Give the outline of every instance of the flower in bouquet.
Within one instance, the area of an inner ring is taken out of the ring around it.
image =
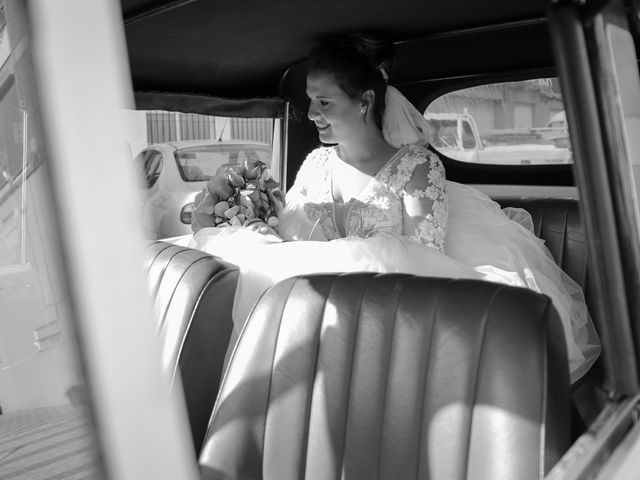
[[[201,192],[197,194],[194,202],[195,206],[192,218],[192,229],[195,233],[206,227],[249,226],[258,223],[265,225],[276,231],[278,226],[278,213],[284,207],[285,201],[283,193],[279,189],[280,184],[272,178],[269,170],[264,163],[256,159],[245,159],[241,166],[230,167],[223,172],[211,178]]]

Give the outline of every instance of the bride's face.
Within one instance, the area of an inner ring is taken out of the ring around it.
[[[307,75],[307,86],[306,93],[310,100],[308,118],[314,122],[319,133],[319,138],[322,143],[339,144],[354,138],[355,134],[363,128],[364,124],[362,120],[361,103],[358,99],[352,99],[340,88],[332,74],[317,72]]]

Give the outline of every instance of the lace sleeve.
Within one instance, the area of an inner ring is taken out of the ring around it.
[[[409,180],[403,187],[403,233],[413,240],[420,243],[437,248],[440,252],[444,252],[448,210],[448,204],[445,181],[445,174],[443,165],[437,156],[422,147],[411,155],[413,169]]]
[[[330,149],[325,147],[315,149],[309,153],[300,168],[296,176],[294,183],[288,190],[286,194],[286,203],[298,205],[306,203],[315,196],[314,191],[322,187],[327,176],[327,163],[330,153]]]

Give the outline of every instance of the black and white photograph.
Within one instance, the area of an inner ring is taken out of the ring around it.
[[[270,0],[0,0],[0,480],[632,480],[640,478],[640,4],[635,0]]]

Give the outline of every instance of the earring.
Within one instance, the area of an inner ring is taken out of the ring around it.
[[[361,117],[363,121],[364,124],[366,124],[366,119],[368,108],[367,106],[362,106],[361,109]]]

